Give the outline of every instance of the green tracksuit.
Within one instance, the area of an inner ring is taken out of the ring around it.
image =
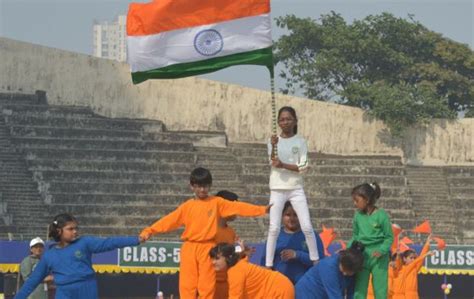
[[[370,216],[357,210],[353,220],[353,236],[351,241],[359,241],[365,246],[364,253],[364,269],[356,275],[356,281],[354,299],[365,299],[367,296],[369,277],[372,272],[375,299],[386,299],[388,286],[388,269],[390,258],[390,250],[393,240],[393,234],[390,220],[388,215],[385,210],[377,208]],[[377,251],[383,255],[379,258],[373,257],[372,254]]]

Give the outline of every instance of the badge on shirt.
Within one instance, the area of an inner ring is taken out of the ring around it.
[[[293,154],[298,154],[299,152],[299,148],[297,146],[293,146],[291,150]]]
[[[80,250],[76,250],[75,253],[74,252],[76,258],[81,259],[83,255],[81,251]]]
[[[380,224],[376,222],[372,223],[373,230],[374,229],[381,229],[381,224]]]

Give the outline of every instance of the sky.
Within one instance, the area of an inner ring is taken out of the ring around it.
[[[90,55],[92,51],[92,27],[95,21],[113,21],[118,15],[126,14],[130,1],[120,0],[0,0],[0,36],[66,50]],[[467,44],[474,50],[474,0],[320,0],[272,0],[272,17],[291,14],[301,17],[309,17],[317,19],[322,15],[334,11],[340,14],[350,23],[355,19],[361,19],[368,15],[389,12],[396,16],[405,18],[410,14],[428,28],[458,42]],[[201,77],[265,90],[269,90],[269,75],[266,68],[259,66],[237,66],[209,74]],[[274,40],[285,33],[274,25],[272,29]],[[284,87],[284,82],[277,78],[276,83],[277,88]],[[132,2],[150,2],[137,0]]]

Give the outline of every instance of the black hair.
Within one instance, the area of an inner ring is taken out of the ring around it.
[[[287,201],[284,206],[282,213],[282,216],[286,211],[287,209],[291,207],[292,208],[293,208],[291,202],[289,201]]]
[[[49,228],[48,237],[53,239],[58,242],[60,241],[61,232],[62,228],[66,226],[67,223],[72,222],[77,222],[76,218],[72,215],[68,213],[64,213],[55,216],[52,223],[49,226]]]
[[[193,185],[208,186],[212,185],[212,176],[209,170],[205,168],[201,167],[199,167],[194,169],[191,173],[190,178],[190,184]]]
[[[286,111],[287,112],[291,114],[295,120],[296,122],[297,120],[296,112],[294,108],[290,106],[284,106],[280,108],[278,112],[278,118],[280,117],[281,113]],[[297,124],[296,124],[293,131],[294,134],[297,134],[298,129]]]
[[[339,262],[342,266],[344,270],[349,271],[354,273],[354,274],[362,270],[364,262],[363,252],[364,248],[363,244],[359,242],[355,241],[351,244],[351,248],[346,249],[339,252]]]
[[[381,193],[381,189],[378,183],[374,182],[372,183],[365,183],[357,186],[352,189],[352,196],[356,196],[357,195],[362,197],[367,200],[369,205],[375,205],[376,200],[380,197]]]
[[[409,249],[405,251],[401,254],[403,258],[406,258],[413,254],[417,255],[416,254],[416,253],[413,249]]]
[[[226,190],[222,190],[218,192],[217,192],[216,196],[217,196],[230,201],[238,201],[238,197],[239,198],[237,194],[233,192]]]
[[[212,259],[216,259],[220,256],[224,257],[229,268],[235,265],[240,259],[240,254],[235,252],[235,247],[233,244],[223,243],[219,243],[214,247],[210,250],[209,254]]]

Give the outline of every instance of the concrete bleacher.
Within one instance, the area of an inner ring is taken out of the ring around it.
[[[447,180],[451,202],[451,206],[447,208],[452,210],[455,222],[459,229],[459,235],[460,243],[467,244],[474,244],[474,167],[466,167],[459,166],[457,167],[444,167],[444,174]],[[443,213],[447,210],[445,209],[442,213]]]
[[[1,153],[0,238],[6,238],[9,232],[17,239],[46,235],[46,226],[55,214],[69,211],[78,217],[82,234],[109,235],[136,234],[145,226],[173,210],[176,206],[192,195],[188,183],[190,171],[197,166],[209,167],[214,178],[213,192],[223,189],[234,191],[245,201],[264,205],[268,204],[269,193],[268,182],[269,167],[265,144],[226,144],[224,134],[217,132],[169,132],[161,122],[141,119],[117,119],[102,117],[83,107],[47,105],[43,95],[0,94],[0,137]],[[320,229],[323,224],[335,228],[345,240],[350,238],[354,209],[350,194],[352,187],[365,182],[378,181],[383,189],[379,205],[388,211],[393,222],[409,229],[423,219],[418,214],[407,176],[407,168],[402,164],[401,157],[389,156],[338,156],[310,153],[311,168],[305,176],[306,192],[315,229]],[[460,168],[446,170],[451,196],[457,199],[457,209],[468,216],[473,213],[463,208],[472,202],[472,169],[467,176]],[[260,241],[265,239],[268,219],[264,218],[239,218],[232,225],[243,240]],[[458,232],[454,238],[451,230],[438,233],[452,242],[462,242]],[[168,240],[178,240],[180,231],[160,237]],[[472,232],[465,230],[464,239],[472,237]]]

